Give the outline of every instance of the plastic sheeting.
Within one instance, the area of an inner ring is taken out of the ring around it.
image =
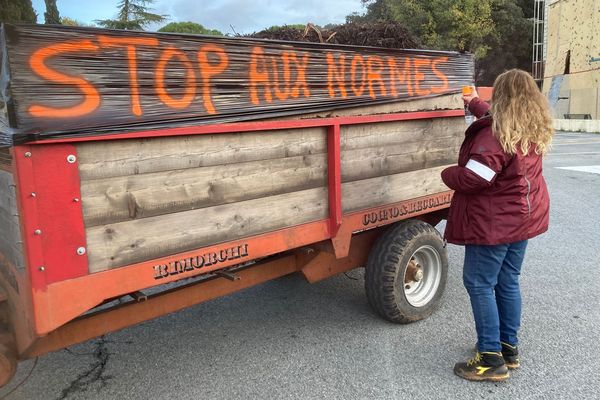
[[[471,55],[451,52],[393,49],[192,35],[156,33],[40,25],[7,25],[0,32],[0,146],[70,135],[86,135],[271,118],[310,113],[350,107],[408,100],[459,92],[461,86],[473,84],[473,60]]]

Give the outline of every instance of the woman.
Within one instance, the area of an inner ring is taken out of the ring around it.
[[[465,246],[463,281],[470,298],[478,337],[476,357],[464,363],[456,363],[454,373],[466,379],[499,381],[509,378],[508,369],[519,368],[517,333],[520,327],[521,299],[518,279],[528,240],[548,230],[549,198],[542,172],[542,156],[548,151],[553,134],[552,121],[547,102],[530,75],[522,70],[513,69],[502,74],[495,80],[491,107],[479,98],[474,90],[472,95],[462,97],[471,112],[478,119],[468,127],[459,155],[458,165],[445,169],[442,173],[442,180],[455,192],[449,212],[445,235],[448,242]]]

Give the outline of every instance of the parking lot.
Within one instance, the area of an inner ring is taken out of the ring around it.
[[[236,399],[298,398],[341,399],[466,399],[487,398],[510,399],[574,399],[597,398],[600,379],[600,360],[597,355],[600,323],[600,135],[561,133],[556,136],[553,149],[545,160],[545,172],[551,195],[551,227],[548,233],[531,241],[522,274],[524,310],[521,338],[522,366],[504,383],[471,383],[455,377],[452,372],[453,363],[470,357],[476,339],[467,295],[461,283],[462,247],[449,246],[450,268],[447,287],[440,309],[426,320],[409,325],[395,325],[382,320],[371,311],[365,298],[363,272],[360,268],[310,286],[301,276],[289,276],[76,346],[41,357],[33,369],[35,360],[21,363],[16,377],[0,394],[5,395],[32,372],[28,379],[6,398],[11,399]]]

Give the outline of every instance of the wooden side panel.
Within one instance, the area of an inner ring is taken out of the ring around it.
[[[133,220],[89,228],[87,234],[90,272],[96,272],[157,257],[202,247],[221,242],[245,237],[321,219],[328,218],[327,192],[326,188],[311,189],[224,205]],[[342,195],[344,212],[401,201],[447,190],[439,177],[444,166],[346,183],[342,185]]]
[[[240,154],[236,157],[223,157],[222,164],[196,168],[197,163],[187,164],[188,168],[95,179],[82,180],[83,203],[86,226],[89,227],[158,215],[226,204],[326,186],[326,155],[321,152],[325,145],[324,134],[320,133],[320,141],[315,135],[310,147],[304,149],[305,153],[297,155],[298,145],[294,133],[285,132],[266,133],[266,142],[277,142],[277,150],[271,147],[261,149],[253,146],[256,138],[242,135],[218,135],[220,140],[230,138],[230,147],[241,149],[249,148],[253,154]],[[449,164],[456,160],[456,151],[461,139],[455,133],[462,130],[462,118],[409,121],[397,123],[369,124],[344,128],[342,132],[342,182],[349,182]],[[170,142],[160,139],[154,144],[165,149],[158,159],[173,160],[168,152],[177,147],[179,138],[171,138]],[[286,153],[293,155],[288,157],[236,162],[254,157],[279,156]],[[88,154],[83,158],[80,153],[81,168],[86,171],[92,163]],[[122,150],[117,142],[113,142],[114,152],[105,144],[100,144],[110,155]],[[140,152],[132,145],[132,163],[145,162],[135,158]],[[100,171],[115,170],[114,161]],[[149,154],[144,154],[149,159],[156,148],[147,146]],[[163,169],[157,164],[147,165],[152,169]],[[306,138],[308,130],[301,130],[300,135]],[[205,142],[212,142],[215,137],[205,137]],[[218,155],[212,152],[211,157],[217,160]],[[89,152],[90,144],[85,144],[84,148]],[[199,153],[189,152],[201,159]],[[193,144],[202,146],[202,141]]]
[[[326,152],[325,131],[322,127],[306,129],[254,132],[231,134],[199,135],[194,136],[125,140],[116,142],[110,141],[83,143],[77,145],[81,179],[84,180],[127,176],[183,169],[214,166],[305,155]]]
[[[96,272],[206,246],[327,218],[329,211],[327,185],[326,133],[324,128],[306,128],[302,129],[238,134],[223,134],[81,143],[77,146],[90,272]],[[455,162],[465,126],[463,117],[342,126],[341,140],[342,205],[345,212],[397,202],[447,190],[440,178],[440,169]]]
[[[6,147],[0,147],[0,169],[7,169],[10,167],[12,158],[10,151],[10,149]]]
[[[8,262],[17,268],[24,268],[22,249],[20,228],[16,198],[15,187],[12,174],[6,171],[0,169],[0,252]]]

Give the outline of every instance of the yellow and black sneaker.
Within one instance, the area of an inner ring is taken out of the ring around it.
[[[509,378],[509,373],[501,352],[477,352],[474,358],[471,359],[464,363],[456,363],[454,369],[454,373],[458,376],[468,380],[477,381],[503,381]]]
[[[506,365],[508,369],[516,369],[520,367],[520,362],[518,350],[517,346],[512,346],[506,343],[501,342],[502,350],[502,355],[505,361]]]

